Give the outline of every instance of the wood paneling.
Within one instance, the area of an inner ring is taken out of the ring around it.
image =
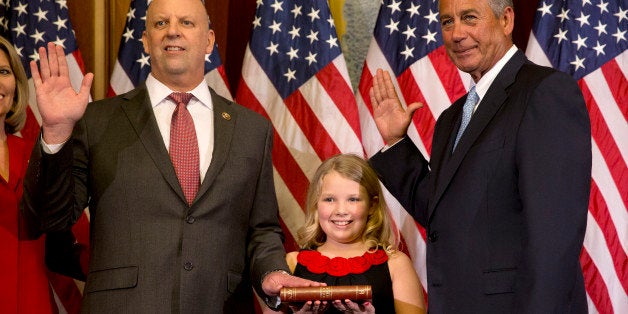
[[[229,2],[229,17],[227,25],[228,33],[227,49],[223,59],[231,90],[235,98],[237,87],[241,74],[242,61],[244,57],[244,53],[250,37],[253,19],[255,15],[256,1],[252,0],[246,0],[242,1],[234,0]]]
[[[106,47],[103,39],[106,34],[105,15],[103,14],[104,6],[106,0],[82,0],[73,1],[67,1],[68,9],[73,28],[84,63],[85,71],[94,73],[95,77],[92,89],[92,95],[102,94],[102,81],[105,80],[106,64],[103,64],[101,56]]]
[[[227,8],[228,8],[230,2],[234,2],[236,1],[224,0],[219,1],[205,1],[206,8],[212,24],[212,28],[216,35],[216,41],[220,55],[224,62],[224,57],[227,56],[227,40],[228,34],[227,29],[229,17]],[[238,2],[246,2],[241,0]]]

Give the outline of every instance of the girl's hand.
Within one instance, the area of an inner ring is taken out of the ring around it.
[[[340,311],[347,313],[364,313],[373,314],[375,313],[375,309],[371,302],[357,303],[352,301],[348,299],[343,300],[345,301],[337,300],[333,301],[333,306]]]
[[[295,306],[290,306],[291,310],[295,313],[301,314],[312,313],[322,313],[327,309],[328,305],[327,301],[306,301],[301,308],[299,308]]]

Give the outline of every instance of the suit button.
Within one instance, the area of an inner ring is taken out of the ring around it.
[[[186,222],[189,224],[193,224],[195,221],[195,217],[191,215],[190,215],[186,217]]]
[[[192,263],[188,261],[188,263],[187,261],[184,265],[184,269],[187,271],[191,271],[194,267]]]
[[[433,243],[437,241],[439,236],[438,233],[439,232],[434,231],[432,232],[428,235],[428,241],[431,243]]]

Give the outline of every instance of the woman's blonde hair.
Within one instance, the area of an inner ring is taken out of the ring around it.
[[[329,158],[320,165],[314,175],[308,189],[306,201],[306,220],[304,226],[297,231],[297,242],[302,249],[311,249],[322,245],[326,240],[326,235],[320,226],[317,211],[317,202],[322,190],[322,183],[324,176],[333,171],[344,177],[360,184],[367,192],[370,206],[366,226],[362,235],[362,241],[369,244],[373,248],[382,247],[390,253],[397,249],[398,241],[398,233],[393,231],[391,221],[377,174],[363,158],[352,154],[341,154]]]
[[[5,131],[10,134],[16,133],[24,127],[26,120],[26,109],[28,105],[28,81],[19,56],[11,43],[3,37],[0,36],[0,50],[4,51],[7,56],[10,66],[16,82],[16,88],[13,100],[13,104],[5,119]]]

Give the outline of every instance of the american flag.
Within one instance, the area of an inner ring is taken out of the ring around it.
[[[126,24],[121,38],[117,61],[114,68],[110,81],[108,96],[118,95],[131,90],[144,81],[150,72],[150,56],[144,50],[141,40],[143,31],[145,30],[146,14],[149,1],[145,0],[132,0],[127,15]],[[216,44],[211,54],[206,55],[205,70],[205,78],[209,85],[220,95],[231,100],[232,98],[228,85],[227,77],[218,52]]]
[[[67,58],[72,84],[77,91],[83,78],[83,62],[76,41],[68,13],[68,8],[65,0],[14,0],[12,1],[0,1],[0,24],[4,37],[10,39],[21,58],[29,80],[29,106],[26,126],[21,132],[22,137],[33,144],[38,136],[41,118],[37,109],[34,87],[31,77],[29,62],[33,60],[40,60],[36,49],[51,41],[64,48]],[[81,292],[73,280],[64,276],[49,272],[48,276],[54,295],[60,313],[78,313],[81,297]],[[88,248],[88,227],[87,218],[84,214],[73,229],[78,241]]]
[[[436,119],[448,106],[465,93],[471,79],[469,75],[459,71],[447,56],[440,31],[440,25],[437,2],[430,0],[416,0],[410,1],[386,0],[382,2],[356,95],[361,120],[362,142],[369,157],[378,152],[385,144],[375,125],[372,114],[372,106],[368,92],[372,84],[372,78],[378,68],[382,68],[390,73],[401,100],[404,106],[414,102],[422,102],[426,107],[415,112],[413,122],[408,130],[408,135],[426,157],[430,157],[433,131]],[[425,232],[392,196],[388,194],[387,201],[397,225],[405,241],[424,289],[427,292],[425,261]]]
[[[540,1],[526,53],[531,60],[539,64],[553,67],[570,74],[577,79],[586,101],[591,121],[593,161],[591,191],[586,235],[580,259],[584,273],[590,313],[628,313],[628,98],[628,0],[583,0],[579,1]]]
[[[16,1],[0,1],[0,16],[3,32],[3,36],[11,41],[19,54],[29,80],[30,105],[28,115],[27,125],[21,134],[29,140],[34,141],[39,132],[39,122],[41,118],[37,108],[34,87],[32,82],[29,64],[31,60],[39,61],[37,49],[49,42],[53,42],[63,47],[68,58],[68,65],[70,70],[72,85],[78,90],[83,77],[83,61],[78,48],[68,13],[68,8],[65,0],[43,0],[39,1],[29,0],[20,0]]]
[[[330,14],[329,6],[326,0],[303,1],[257,0],[257,7],[250,41],[245,52],[241,78],[236,96],[237,102],[258,112],[270,120],[275,130],[273,154],[274,174],[281,220],[287,239],[285,248],[289,251],[297,248],[293,238],[304,221],[305,198],[309,180],[322,160],[339,153],[356,153],[363,156],[363,149],[360,142],[359,116],[344,57],[341,51],[333,19]]]

